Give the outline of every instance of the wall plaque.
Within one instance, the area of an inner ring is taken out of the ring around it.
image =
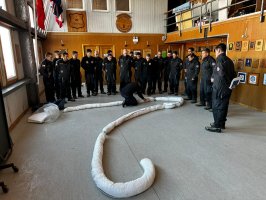
[[[117,16],[116,25],[117,29],[121,32],[126,33],[130,31],[132,27],[132,23],[131,16],[127,14],[123,13],[124,14],[120,14]]]
[[[70,32],[86,32],[87,30],[86,13],[87,12],[81,11],[71,11],[67,10],[67,14],[68,30]]]

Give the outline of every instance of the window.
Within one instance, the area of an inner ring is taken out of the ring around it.
[[[108,0],[92,0],[92,10],[100,10],[107,11],[108,10],[107,1]]]
[[[16,78],[16,69],[15,65],[13,47],[11,37],[11,31],[8,29],[1,26],[0,27],[0,33],[2,48],[3,46],[5,50],[3,52],[4,60],[6,75],[8,80]]]
[[[33,12],[33,10],[31,6],[28,6],[30,19],[31,28],[34,28],[35,26]]]
[[[116,11],[119,11],[130,12],[130,0],[116,0]]]
[[[5,0],[0,0],[0,7],[4,10],[6,10],[6,4]]]
[[[67,9],[83,9],[83,1],[81,0],[68,0],[66,1],[67,5]]]

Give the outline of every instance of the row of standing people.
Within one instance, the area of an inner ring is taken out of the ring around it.
[[[71,59],[68,58],[68,53],[64,52],[61,58],[59,52],[55,52],[55,59],[51,53],[46,53],[46,57],[42,62],[39,70],[44,82],[46,98],[47,102],[55,102],[55,93],[57,99],[63,99],[68,98],[69,101],[74,101],[77,97],[76,93],[78,93],[78,97],[84,97],[81,92],[81,81],[80,66],[85,70],[85,74],[87,90],[87,95],[97,95],[99,82],[101,93],[105,93],[103,87],[103,71],[107,81],[108,95],[112,94],[116,94],[116,78],[117,62],[120,67],[120,90],[131,82],[132,68],[135,70],[135,81],[141,84],[142,93],[146,93],[147,82],[148,84],[147,95],[155,94],[156,84],[158,84],[159,93],[167,92],[169,81],[170,85],[170,90],[169,94],[178,94],[179,82],[181,71],[184,68],[185,76],[185,91],[184,95],[187,95],[186,100],[191,100],[191,103],[197,103],[197,94],[198,76],[201,68],[202,72],[200,84],[200,101],[198,106],[203,106],[207,109],[213,108],[214,122],[209,129],[217,131],[225,127],[225,124],[231,92],[228,88],[231,80],[235,77],[234,65],[231,59],[226,56],[226,44],[220,44],[215,48],[216,60],[210,56],[210,50],[205,48],[202,52],[202,62],[201,66],[198,58],[194,53],[194,48],[188,48],[188,55],[183,63],[176,52],[168,52],[167,57],[163,59],[160,51],[155,58],[151,59],[150,55],[147,55],[145,59],[139,54],[135,57],[127,55],[127,49],[123,49],[123,54],[119,57],[118,62],[110,50],[107,57],[103,59],[99,57],[99,54],[96,50],[93,58],[91,49],[87,50],[87,55],[83,57],[81,63],[78,57],[78,53],[74,51]],[[164,81],[164,90],[162,90],[162,81]]]
[[[86,54],[81,61],[78,58],[78,52],[73,51],[71,60],[67,52],[59,53],[61,52],[56,51],[54,60],[52,53],[46,53],[46,55],[40,66],[40,73],[43,77],[47,102],[51,102],[55,101],[55,95],[57,99],[63,99],[67,98],[69,101],[73,101],[78,97],[83,97],[81,90],[81,77],[80,68],[83,68],[85,72],[85,76],[87,92],[87,96],[93,95],[97,95],[99,86],[102,94],[106,94],[103,87],[104,73],[107,83],[107,94],[109,95],[117,93],[116,88],[116,79],[117,63],[120,68],[120,90],[128,83],[132,81],[132,70],[135,71],[134,79],[141,84],[143,94],[147,93],[149,95],[154,94],[156,89],[156,84],[158,87],[159,93],[167,92],[168,86],[168,80],[170,84],[170,94],[178,94],[179,79],[182,68],[182,61],[178,56],[177,52],[170,53],[169,51],[167,59],[163,59],[160,51],[153,60],[149,54],[143,59],[139,53],[135,57],[127,55],[127,49],[123,50],[123,54],[119,57],[118,61],[113,57],[111,49],[108,52],[108,56],[103,59],[99,57],[99,53],[97,50],[92,57],[92,52],[89,48]],[[162,83],[164,79],[164,90],[162,90]]]

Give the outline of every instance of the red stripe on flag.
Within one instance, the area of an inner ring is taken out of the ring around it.
[[[36,8],[37,20],[39,28],[42,28],[40,29],[45,30],[45,23],[44,25],[45,19],[45,15],[43,3],[43,0],[36,0]]]

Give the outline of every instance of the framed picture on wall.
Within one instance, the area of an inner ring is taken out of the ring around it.
[[[259,62],[259,68],[266,68],[266,59],[260,59]]]
[[[252,59],[250,58],[246,58],[245,63],[246,68],[247,67],[251,67],[252,61]]]
[[[253,59],[252,62],[251,66],[253,67],[251,68],[258,68],[259,66],[259,59]]]
[[[245,84],[246,82],[246,77],[247,73],[243,72],[238,72],[238,77],[240,77],[240,83]]]
[[[262,51],[263,49],[263,39],[259,39],[261,40],[256,40],[255,49],[255,51]]]
[[[237,70],[242,70],[244,67],[244,60],[242,59],[238,59],[237,62]]]
[[[139,49],[137,50],[133,50],[133,54],[135,57],[137,53],[141,53],[141,50]]]
[[[259,73],[250,73],[249,75],[249,79],[248,83],[251,85],[258,85],[259,83]]]
[[[252,40],[249,44],[249,50],[255,50],[255,42],[253,41]]]
[[[237,51],[241,51],[242,45],[242,41],[237,41],[235,45],[235,50]]]
[[[263,84],[264,85],[266,85],[266,73],[264,73]]]
[[[242,44],[242,51],[248,51],[249,47],[249,41],[243,41]]]
[[[228,50],[230,51],[234,50],[234,42],[230,42],[228,46]]]

